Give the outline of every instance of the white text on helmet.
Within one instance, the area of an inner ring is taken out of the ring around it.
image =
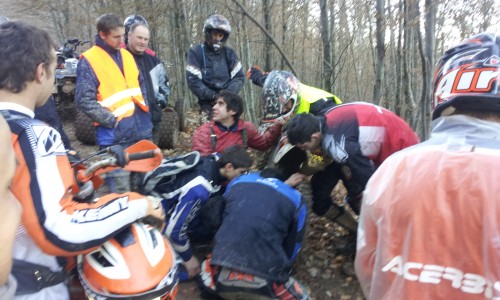
[[[435,95],[438,97],[436,105],[442,98],[447,98],[450,94],[463,93],[483,93],[491,90],[493,82],[498,81],[499,72],[498,68],[494,67],[480,68],[482,69],[470,68],[470,65],[466,65],[456,69],[444,75],[440,80],[436,87]]]
[[[382,272],[392,272],[408,281],[416,281],[428,284],[450,284],[452,288],[459,289],[464,293],[471,294],[484,294],[485,298],[500,300],[500,281],[491,282],[481,275],[470,273],[466,273],[456,268],[430,264],[425,264],[417,262],[404,262],[401,256],[396,256],[387,264],[382,268]]]

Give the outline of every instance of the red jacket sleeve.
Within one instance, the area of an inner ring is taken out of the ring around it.
[[[253,123],[246,121],[245,126],[247,129],[248,141],[247,146],[254,149],[262,151],[266,150],[273,146],[277,142],[282,130],[282,124],[277,123],[269,128],[267,130],[265,133],[261,134]]]

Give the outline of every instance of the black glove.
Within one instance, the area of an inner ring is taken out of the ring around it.
[[[80,186],[80,189],[78,193],[73,196],[73,200],[80,203],[91,203],[91,202],[94,198],[94,186],[92,181],[89,181],[84,184]]]
[[[115,156],[116,160],[116,165],[122,167],[124,167],[128,163],[127,159],[126,154],[123,149],[120,145],[115,145],[108,147],[108,153],[112,154]]]
[[[160,107],[162,110],[166,108],[168,106],[168,102],[167,99],[163,98],[159,98],[161,99],[158,99],[158,103]]]

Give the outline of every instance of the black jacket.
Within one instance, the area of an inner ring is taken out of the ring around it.
[[[232,48],[225,46],[217,51],[204,43],[190,48],[188,55],[188,64],[186,68],[186,74],[188,85],[192,92],[197,96],[200,103],[205,101],[210,102],[214,100],[215,96],[220,90],[225,89],[238,94],[244,83],[245,76],[243,72],[241,63],[236,53]]]
[[[159,103],[160,99],[164,99],[166,103],[170,94],[169,81],[162,63],[158,57],[147,53],[139,54],[133,53],[127,46],[127,50],[132,54],[143,77],[146,85],[147,93],[147,101],[150,111],[153,124],[161,122],[162,110]]]

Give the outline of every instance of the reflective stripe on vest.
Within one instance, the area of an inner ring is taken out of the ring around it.
[[[308,113],[310,109],[311,104],[321,99],[325,99],[330,98],[334,100],[336,104],[342,104],[341,100],[336,96],[330,93],[320,89],[306,85],[301,83],[300,86],[300,95],[299,93],[300,101],[299,106],[297,110],[297,114],[302,113]]]
[[[94,72],[99,82],[97,98],[98,102],[104,107],[108,109],[119,120],[132,115],[134,111],[135,107],[134,103],[138,105],[143,111],[148,111],[148,107],[142,95],[138,79],[139,75],[139,71],[132,55],[126,49],[120,49],[120,53],[123,61],[123,66],[124,72],[122,73],[119,67],[109,54],[103,49],[97,46],[95,46],[82,54],[88,61]]]

